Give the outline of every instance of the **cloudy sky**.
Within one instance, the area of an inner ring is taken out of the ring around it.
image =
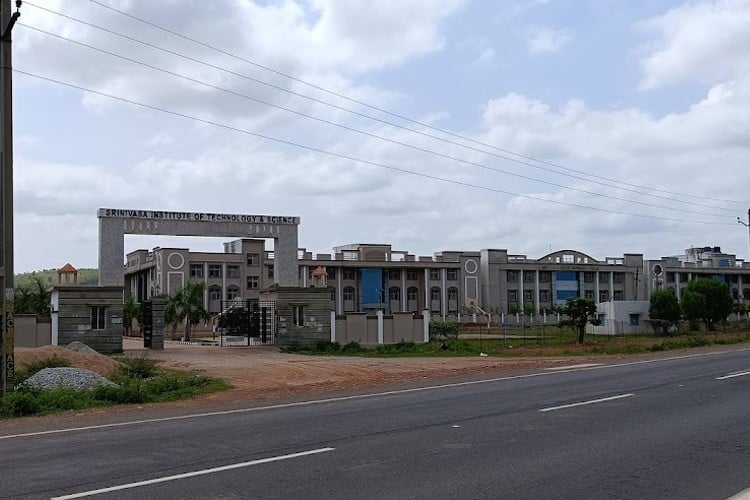
[[[750,0],[681,1],[677,0],[278,0],[35,0],[24,3],[14,42],[16,272],[59,266],[69,261],[78,267],[97,266],[97,207],[292,215],[301,215],[300,246],[325,254],[335,245],[359,242],[384,242],[422,256],[440,251],[500,248],[537,258],[557,249],[577,249],[597,258],[640,252],[651,258],[677,254],[692,246],[716,245],[747,259],[749,234],[735,222],[750,204]],[[127,237],[126,249],[178,246],[220,251],[220,240]]]

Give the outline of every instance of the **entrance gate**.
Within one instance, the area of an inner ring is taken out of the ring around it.
[[[220,338],[220,346],[227,347],[244,347],[276,345],[276,318],[274,301],[254,299],[247,300],[221,301],[221,311],[217,325]]]

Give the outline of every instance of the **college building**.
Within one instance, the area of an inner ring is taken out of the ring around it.
[[[406,251],[395,250],[388,244],[352,244],[334,248],[331,254],[314,254],[303,248],[298,250],[297,268],[298,286],[306,288],[311,286],[314,273],[325,273],[331,296],[331,309],[338,314],[381,310],[386,313],[430,311],[433,316],[452,316],[466,310],[466,305],[475,304],[489,312],[506,314],[525,310],[540,314],[572,297],[585,297],[598,302],[647,300],[652,290],[661,288],[673,290],[679,298],[689,280],[704,276],[728,282],[736,300],[750,300],[750,265],[717,247],[689,248],[684,255],[645,261],[642,254],[630,253],[599,260],[576,250],[560,250],[535,259],[500,249],[486,249],[478,251],[443,251],[430,256],[417,256]],[[264,239],[241,239],[225,243],[223,252],[193,252],[184,248],[159,248],[129,252],[125,269],[125,287],[140,302],[154,295],[172,295],[190,280],[205,282],[205,306],[210,313],[221,313],[223,301],[259,298],[262,291],[276,283],[274,252],[266,250]]]

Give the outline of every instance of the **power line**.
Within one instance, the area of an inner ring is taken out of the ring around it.
[[[13,71],[31,77],[70,88],[129,104],[135,106],[156,111],[258,138],[344,160],[397,172],[484,191],[576,208],[584,209],[609,214],[691,224],[734,227],[734,224],[696,220],[688,220],[647,214],[633,213],[555,200],[532,195],[517,193],[487,186],[483,186],[415,171],[327,150],[314,146],[307,145],[251,131],[230,125],[194,116],[88,88],[53,78],[14,68]]]
[[[179,73],[156,66],[142,61],[107,50],[35,27],[19,22],[19,26],[68,42],[157,71],[172,76],[216,90],[290,113],[372,138],[380,140],[444,159],[487,170],[519,178],[581,193],[638,205],[683,213],[713,217],[723,217],[727,215],[706,213],[703,211],[675,208],[642,201],[629,199],[561,184],[501,169],[484,164],[464,159],[437,151],[383,136],[345,125],[279,105],[245,94]],[[735,212],[729,209],[714,207],[721,210]]]
[[[532,161],[567,171],[571,171],[598,179],[650,191],[690,198],[738,204],[744,204],[748,201],[731,200],[670,191],[639,185],[597,175],[568,167],[479,141],[405,116],[351,97],[267,66],[188,36],[109,5],[96,0],[89,0],[91,3],[177,37],[275,74],[328,94],[385,114],[453,137]],[[528,165],[537,168],[542,168],[536,165]],[[569,175],[559,172],[555,172],[561,175]]]
[[[270,83],[181,53],[173,50],[168,49],[72,16],[27,2],[30,5],[39,9],[121,38],[136,43],[230,74],[279,91],[358,116],[436,140],[508,161],[587,182],[591,182],[592,178],[602,178],[597,176],[589,178],[563,172],[515,158],[509,157],[431,134],[386,120],[369,115]],[[696,206],[728,212],[735,212],[735,210],[722,207],[677,199],[606,183],[599,181],[600,185],[623,191],[686,205]],[[531,161],[541,162],[542,161],[527,157]],[[507,151],[511,154],[519,154]],[[659,207],[662,205],[653,205]]]

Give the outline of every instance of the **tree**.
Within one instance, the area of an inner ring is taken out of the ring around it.
[[[203,293],[205,288],[205,284],[201,282],[187,282],[184,287],[167,301],[165,313],[166,321],[173,323],[173,338],[176,328],[176,324],[185,321],[185,340],[190,342],[192,326],[197,324],[202,321],[206,321],[210,319],[210,315],[203,306]]]
[[[17,287],[15,291],[14,307],[16,314],[35,314],[41,317],[50,317],[51,292],[44,284],[41,279],[35,277],[29,287]]]
[[[140,324],[141,318],[141,309],[140,304],[137,303],[131,295],[128,295],[123,305],[123,326],[125,335],[130,335],[132,330],[132,324],[134,319],[138,319]]]
[[[699,278],[688,283],[686,290],[681,299],[680,304],[683,314],[688,320],[695,321],[700,320],[705,324],[707,331],[713,331],[716,322],[725,320],[732,313],[733,301],[728,285],[715,279],[707,278]]]
[[[680,304],[673,292],[666,290],[656,290],[651,294],[650,301],[649,316],[653,327],[656,331],[660,330],[665,335],[669,335],[669,330],[672,326],[677,324],[681,318],[681,311]]]
[[[593,300],[582,298],[568,298],[566,303],[562,308],[561,313],[565,315],[567,319],[560,322],[560,326],[569,326],[575,329],[577,333],[577,339],[578,343],[583,344],[585,335],[585,328],[588,323],[594,324],[598,324],[597,306]]]

